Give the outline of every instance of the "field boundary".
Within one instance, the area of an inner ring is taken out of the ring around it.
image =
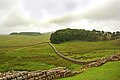
[[[39,44],[43,44],[48,43],[50,42],[39,42],[41,43],[36,43],[27,45],[15,46],[0,46],[0,48],[8,48],[21,47],[25,47],[34,46]]]
[[[83,64],[83,65],[91,64],[91,63],[97,63],[97,62],[100,62],[100,61],[105,60],[106,63],[108,58],[109,59],[110,58],[111,60],[110,61],[114,61],[114,59],[112,59],[110,57],[113,57],[114,58],[115,55],[115,61],[117,56],[117,60],[119,60],[119,57],[118,56],[120,56],[120,53],[112,55],[111,56],[105,58],[101,58],[101,59],[93,60],[93,61],[86,61],[85,63],[84,61],[75,60],[75,59],[69,58],[64,56],[64,55],[61,54],[52,43],[49,42],[48,44],[52,47],[53,50],[58,56],[62,57],[64,59],[78,64]],[[109,60],[108,61],[109,61]]]
[[[79,64],[88,64],[94,62],[98,61],[97,60],[89,61],[86,62],[77,60],[70,58],[66,57],[59,52],[53,44],[49,42],[48,44],[52,47],[53,51],[59,56],[66,60]]]
[[[84,65],[96,62],[99,60],[101,59],[99,59],[91,61],[81,61],[70,58],[66,57],[58,51],[54,45],[52,43],[48,42],[39,42],[41,43],[36,43],[27,45],[15,46],[0,46],[0,48],[15,48],[19,47],[17,48],[22,47],[26,47],[33,46],[41,44],[48,44],[53,50],[57,55],[66,60],[73,62],[77,64],[83,64]]]
[[[86,68],[97,67],[98,67],[108,62],[115,61],[116,61],[120,60],[120,53],[114,54],[105,58],[103,58],[91,61],[85,61],[87,62],[77,60],[70,58],[67,57],[62,54],[57,49],[52,43],[48,42],[40,42],[42,43],[28,44],[30,45],[15,46],[0,46],[0,48],[9,48],[14,47],[12,48],[17,47],[24,47],[35,46],[41,44],[46,44],[52,48],[51,50],[53,50],[57,55],[65,60],[67,60],[74,63],[79,64],[83,64],[83,66],[79,69],[81,70],[72,73],[70,70],[67,69],[63,70],[65,69],[60,70],[60,68],[56,68],[55,70],[58,69],[57,72],[58,70],[58,72],[54,74],[53,73],[52,74],[50,69],[50,72],[49,71],[49,70],[46,72],[43,71],[39,72],[34,71],[36,72],[29,72],[25,73],[27,72],[24,73],[24,72],[21,74],[21,70],[20,72],[19,70],[20,74],[19,76],[12,77],[17,74],[13,74],[13,75],[11,78],[11,74],[9,78],[8,76],[10,75],[2,75],[5,73],[2,74],[1,72],[0,79],[0,80],[2,79],[6,79],[10,78],[8,79],[14,78],[12,79],[16,78],[21,79],[27,79],[25,78],[30,79],[34,79],[32,78],[36,79],[40,78],[41,80],[45,79],[43,80],[48,80],[49,77],[51,80],[53,79],[62,78],[66,77],[73,76],[73,74],[79,74],[85,71],[86,70],[88,69]],[[39,73],[42,75],[38,76],[37,77],[36,73],[38,74]],[[54,69],[52,70],[54,73]],[[46,74],[47,73],[49,73],[51,74]],[[55,76],[58,75],[58,77]],[[42,73],[46,73],[44,74]],[[23,76],[20,76],[22,75],[23,75]],[[23,74],[26,74],[24,75]],[[28,76],[29,75],[31,76]],[[36,76],[33,76],[34,75]]]
[[[55,80],[60,78],[69,77],[74,75],[76,74],[72,71],[64,67],[56,67],[58,68],[53,68],[48,70],[44,70],[32,71],[28,72],[30,71],[10,71],[2,73],[0,73],[0,80]]]

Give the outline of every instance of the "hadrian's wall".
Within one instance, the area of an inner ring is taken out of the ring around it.
[[[99,59],[95,61],[85,65],[81,68],[81,70],[84,69],[92,67],[96,67],[101,66],[101,65],[111,61],[116,61],[120,60],[120,53],[116,54],[115,54],[108,57]]]
[[[29,71],[13,71],[9,72],[11,71],[4,73],[0,73],[0,80],[52,80],[60,78],[67,77],[71,76],[75,74],[75,72],[73,72],[63,67],[57,67],[59,68],[54,68],[49,70],[35,71],[27,72]]]

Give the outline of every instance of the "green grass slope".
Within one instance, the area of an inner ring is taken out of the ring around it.
[[[101,58],[106,57],[115,53],[119,53],[120,51],[120,45],[114,44],[116,41],[107,41],[91,42],[75,41],[71,42],[67,42],[60,44],[54,44],[54,45],[58,50],[60,52],[64,55],[68,57],[76,59],[76,60],[87,61],[93,60]]]
[[[32,44],[37,43],[45,42],[49,42],[49,38],[51,34],[46,33],[44,34],[43,34],[39,36],[32,36],[18,35],[0,35],[0,46],[19,46]]]
[[[103,65],[103,66],[91,68],[80,74],[72,77],[60,79],[58,80],[120,80],[120,61],[116,61],[114,62],[110,62]]]
[[[65,60],[61,58],[56,54],[55,54],[50,46],[46,43],[44,44],[40,44],[32,46],[26,47],[12,47],[6,48],[0,47],[0,72],[4,72],[12,70],[26,70],[30,71],[37,70],[41,70],[48,69],[61,66],[62,67],[66,67],[72,70],[79,70],[82,65],[75,64],[71,62]],[[54,44],[56,48],[66,56],[74,59],[86,61],[100,58],[108,56],[112,54],[120,52],[120,45],[118,45],[119,41],[119,40],[115,41],[111,41],[89,42],[82,42],[80,41],[68,42],[60,44]],[[120,68],[120,61],[115,61],[117,62],[111,62],[104,65],[100,67],[92,68],[89,69],[83,73],[72,77],[63,79],[64,80],[119,80],[120,76],[119,74]],[[27,45],[49,41],[50,34],[42,34],[44,35],[36,36],[12,36],[8,35],[4,36],[0,36],[0,46],[16,46]],[[62,80],[61,78],[60,80]]]
[[[48,69],[61,66],[62,67],[66,67],[72,70],[79,70],[81,66],[65,60],[61,58],[53,52],[52,48],[46,43],[45,44],[41,44],[34,46],[19,48],[1,48],[0,51],[0,72],[3,72],[13,70],[26,70],[30,71],[35,70],[41,70]]]

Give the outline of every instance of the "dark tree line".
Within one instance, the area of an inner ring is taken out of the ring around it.
[[[34,36],[41,35],[41,33],[39,32],[23,32],[17,33],[19,32],[13,32],[9,34],[12,35],[30,35]]]
[[[58,44],[63,42],[75,40],[86,41],[98,41],[107,40],[111,40],[120,38],[120,32],[119,31],[115,32],[110,32],[100,31],[93,29],[92,31],[83,29],[72,29],[68,28],[66,29],[58,30],[55,32],[51,34],[50,40],[53,44],[54,43]]]

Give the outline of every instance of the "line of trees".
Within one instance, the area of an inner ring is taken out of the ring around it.
[[[17,33],[19,32],[13,32],[9,34],[12,35],[30,35],[34,36],[41,35],[41,33],[39,32],[23,32]]]
[[[58,44],[63,42],[75,40],[86,41],[97,41],[108,40],[119,39],[120,37],[120,32],[119,31],[115,32],[110,32],[100,31],[93,29],[92,31],[83,29],[74,29],[66,28],[68,29],[64,29],[58,30],[55,32],[51,34],[50,40],[53,44],[54,43]]]

